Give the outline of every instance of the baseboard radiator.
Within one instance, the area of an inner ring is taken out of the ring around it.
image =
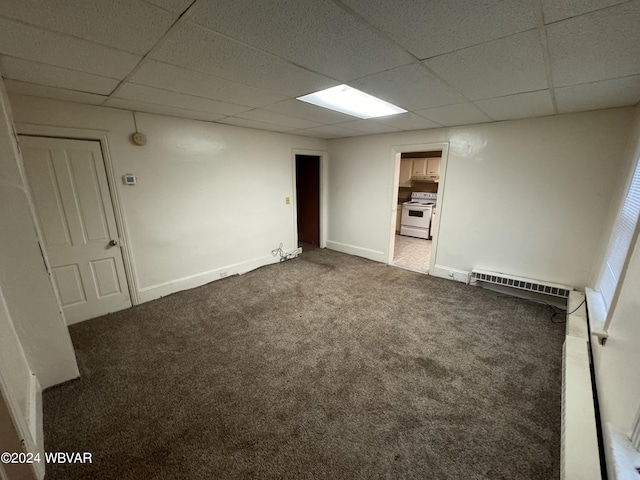
[[[538,293],[567,299],[572,288],[568,286],[519,277],[498,272],[493,272],[476,269],[471,270],[471,279],[476,281],[509,287],[530,292]]]
[[[567,315],[566,334],[563,350],[562,403],[561,480],[601,480],[602,478],[595,409],[590,361],[589,333],[587,322],[586,306],[583,302],[585,297],[583,293],[574,291],[569,293],[568,312],[574,312]]]

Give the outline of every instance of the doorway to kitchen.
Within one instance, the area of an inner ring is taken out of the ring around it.
[[[399,152],[396,156],[396,169],[397,179],[395,213],[395,228],[392,232],[390,248],[390,264],[402,268],[423,273],[429,273],[434,255],[434,238],[437,238],[437,226],[436,217],[438,210],[438,202],[443,152],[442,148],[415,151]]]
[[[320,247],[320,214],[321,192],[320,176],[321,172],[321,157],[317,155],[312,155],[296,154],[295,159],[296,181],[296,211],[298,242],[298,246],[309,248]]]

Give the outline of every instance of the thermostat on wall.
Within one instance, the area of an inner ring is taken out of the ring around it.
[[[127,174],[123,175],[123,183],[127,185],[135,185],[137,180],[135,175],[130,174]]]

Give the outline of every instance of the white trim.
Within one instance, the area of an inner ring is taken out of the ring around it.
[[[126,225],[126,219],[117,187],[117,183],[109,148],[109,132],[104,130],[85,129],[17,123],[16,128],[18,135],[26,135],[46,137],[99,141],[100,144],[108,182],[110,195],[114,212],[122,254],[128,288],[132,304],[136,305],[140,303],[139,291],[129,233]],[[45,258],[49,268],[48,258]],[[31,193],[29,202],[32,203]]]
[[[279,262],[281,258],[270,255],[264,256],[202,272],[161,283],[141,288],[139,295],[142,303],[157,299],[170,294],[204,285],[214,281],[234,275],[246,273],[257,268]],[[284,252],[295,256],[300,253],[300,249],[297,248]]]
[[[436,226],[436,234],[432,239],[432,248],[429,272],[433,271],[436,265],[438,246],[438,240],[440,233],[440,220],[442,216],[448,159],[449,142],[439,142],[437,143],[396,145],[392,146],[391,155],[392,174],[390,176],[391,180],[389,184],[390,190],[388,194],[391,202],[389,230],[389,236],[387,242],[386,260],[385,263],[392,265],[395,245],[395,230],[397,210],[397,195],[399,187],[399,177],[401,157],[402,153],[441,151],[440,176],[438,184],[438,196],[435,219]],[[452,278],[448,276],[444,278]]]
[[[4,365],[0,365],[0,402],[5,404],[16,429],[16,433],[22,437],[23,448],[25,452],[32,452],[34,453],[39,451],[35,438],[33,438],[28,419],[23,416],[20,412],[20,408],[15,403],[14,399],[3,393],[9,391],[6,381],[2,373]],[[45,467],[44,462],[31,464],[31,467],[34,471],[38,479],[44,479]],[[7,432],[2,432],[3,436]]]
[[[326,244],[326,248],[372,260],[385,263],[385,252],[365,248],[339,242],[327,240]]]
[[[320,238],[320,248],[326,248],[327,238],[328,212],[328,164],[329,166],[328,153],[325,151],[300,149],[294,148],[292,151],[292,179],[293,235],[293,247],[298,247],[297,201],[296,176],[297,172],[296,167],[296,155],[318,156],[320,159],[320,216],[319,234]]]
[[[589,324],[591,331],[591,335],[598,337],[599,341],[608,338],[608,329],[606,326],[607,311],[601,293],[587,287],[585,290]]]
[[[607,422],[604,426],[605,450],[608,477],[613,480],[637,480],[638,474],[635,467],[640,465],[640,453],[633,446],[629,437],[625,431],[611,423]]]
[[[462,283],[469,284],[471,277],[471,272],[457,269],[437,264],[430,268],[429,274],[433,276],[457,281]]]

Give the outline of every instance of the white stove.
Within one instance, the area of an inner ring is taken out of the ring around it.
[[[437,193],[417,192],[411,193],[411,201],[403,203],[400,234],[419,238],[430,239],[432,238],[431,226],[433,213],[437,202]]]

